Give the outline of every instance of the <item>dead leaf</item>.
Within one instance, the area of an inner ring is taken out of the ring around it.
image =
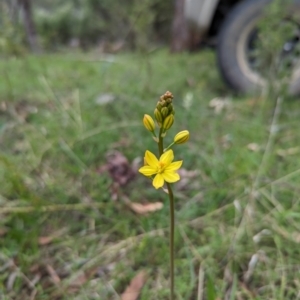
[[[46,269],[52,280],[52,282],[56,285],[58,285],[61,281],[61,280],[57,273],[51,265],[47,264],[46,267]]]
[[[68,290],[70,293],[74,293],[78,291],[81,286],[83,285],[88,281],[96,274],[98,267],[93,267],[89,269],[88,270],[79,272],[77,276],[72,280],[69,285]]]
[[[48,236],[42,236],[38,238],[38,244],[41,246],[47,245],[51,243],[54,239],[59,237],[66,233],[68,229],[67,228],[63,228],[55,232]]]
[[[216,114],[220,114],[225,108],[229,108],[231,106],[231,102],[230,102],[229,98],[213,98],[209,103],[209,107],[213,108]]]
[[[261,150],[261,148],[258,144],[254,143],[249,143],[247,146],[248,149],[254,152],[257,152]]]
[[[131,281],[129,285],[121,296],[121,300],[137,300],[141,291],[141,290],[146,282],[147,278],[146,273],[145,271],[140,271]]]
[[[125,186],[127,184],[135,177],[136,173],[133,169],[129,163],[127,158],[120,152],[115,150],[108,152],[106,156],[107,162],[108,163],[102,166],[98,169],[98,173],[102,174],[106,171],[108,171],[113,181],[121,186]]]
[[[1,101],[3,102],[0,102],[0,111],[1,111],[5,112],[7,109],[7,105],[5,101]]]
[[[187,170],[183,168],[182,168],[178,170],[178,174],[180,175],[180,180],[177,184],[177,188],[178,190],[182,190],[186,188],[193,178],[197,177],[198,176],[200,172],[196,170],[192,171]]]
[[[254,272],[256,266],[259,260],[259,255],[260,254],[257,253],[253,254],[248,264],[248,270],[245,272],[243,276],[244,282],[248,283],[250,280]]]
[[[24,100],[22,100],[9,107],[10,113],[17,119],[21,122],[23,122],[27,119],[29,115],[34,114],[35,114],[38,112],[38,108],[28,103],[28,101]]]
[[[11,273],[10,274],[8,277],[6,285],[6,289],[9,291],[12,291],[14,286],[14,284],[18,276],[20,275],[18,271],[15,271]]]
[[[122,199],[124,202],[130,209],[139,214],[148,214],[146,213],[154,212],[163,208],[163,203],[159,202],[149,203],[143,203],[131,202],[129,198],[123,194]]]
[[[286,156],[298,154],[300,151],[300,147],[292,147],[294,148],[284,149],[279,149],[276,151],[277,155],[282,156],[280,157],[284,157]]]
[[[43,237],[39,237],[38,240],[38,244],[42,246],[47,245],[51,243],[55,237],[51,236],[41,236]]]
[[[97,103],[95,104],[102,105],[107,104],[112,102],[117,98],[112,94],[102,94],[98,96],[95,102]]]
[[[138,203],[134,202],[131,202],[127,204],[133,211],[139,214],[145,214],[157,211],[157,210],[161,210],[163,207],[163,203],[159,202],[158,202],[143,204]]]

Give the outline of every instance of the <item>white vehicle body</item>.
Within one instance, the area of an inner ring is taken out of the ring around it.
[[[185,3],[185,16],[189,24],[195,28],[200,32],[206,32],[209,28],[211,24],[216,8],[219,2],[219,0],[186,0]]]

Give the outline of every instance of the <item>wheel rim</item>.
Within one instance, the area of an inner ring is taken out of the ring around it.
[[[249,23],[240,36],[237,45],[237,55],[238,63],[243,73],[254,86],[262,88],[266,88],[268,84],[268,80],[266,78],[272,79],[272,84],[279,85],[279,81],[278,78],[272,78],[269,66],[264,66],[260,63],[259,58],[260,54],[259,54],[255,45],[258,39],[256,26],[260,18],[259,16]],[[299,24],[292,20],[291,20],[297,27],[292,38],[288,39],[283,45],[282,48],[277,55],[279,60],[279,66],[289,65],[291,69],[288,76],[281,78],[280,82],[284,81],[289,83],[300,79],[300,72],[300,33]],[[265,75],[269,72],[269,76]],[[265,71],[266,74],[262,75]]]

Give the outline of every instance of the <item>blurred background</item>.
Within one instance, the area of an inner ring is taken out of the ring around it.
[[[96,1],[92,0],[84,1],[78,0],[62,1],[22,1],[15,0],[11,1],[2,1],[1,6],[2,23],[1,30],[1,40],[2,50],[16,54],[29,49],[34,52],[43,51],[56,51],[67,47],[84,50],[95,48],[104,51],[134,50],[151,46],[167,45],[170,40],[170,25],[174,13],[172,0],[161,3],[161,1],[129,1]]]
[[[146,149],[157,153],[156,145],[142,124],[144,114],[152,115],[159,97],[168,90],[174,94],[175,122],[165,139],[168,144],[180,130],[190,130],[190,142],[174,147],[175,159],[184,161],[178,184],[174,184],[177,225],[175,239],[176,299],[193,300],[209,299],[298,299],[300,287],[299,276],[299,179],[300,171],[299,93],[300,89],[299,48],[300,1],[262,0],[170,0],[166,1],[150,0],[1,0],[0,6],[0,299],[63,299],[146,300],[169,299],[169,210],[166,196],[162,191],[153,189],[151,182],[138,173]]]

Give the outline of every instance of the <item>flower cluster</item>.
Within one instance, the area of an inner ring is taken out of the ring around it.
[[[163,147],[163,140],[166,135],[167,130],[171,128],[174,122],[175,118],[174,119],[175,112],[173,104],[173,96],[171,92],[167,92],[161,96],[154,111],[154,117],[159,128],[159,133],[157,137],[155,130],[156,129],[154,120],[149,114],[144,114],[143,123],[146,129],[152,133],[154,140],[158,143],[159,153],[159,160],[154,154],[147,150],[145,154],[145,165],[139,169],[139,172],[148,177],[153,178],[153,186],[157,189],[163,186],[164,182],[171,183],[178,181],[181,178],[177,172],[182,165],[182,161],[177,161],[173,162],[174,158],[173,150],[169,149],[175,144],[183,144],[189,140],[189,132],[186,130],[180,132],[176,134],[171,144],[165,149]]]

